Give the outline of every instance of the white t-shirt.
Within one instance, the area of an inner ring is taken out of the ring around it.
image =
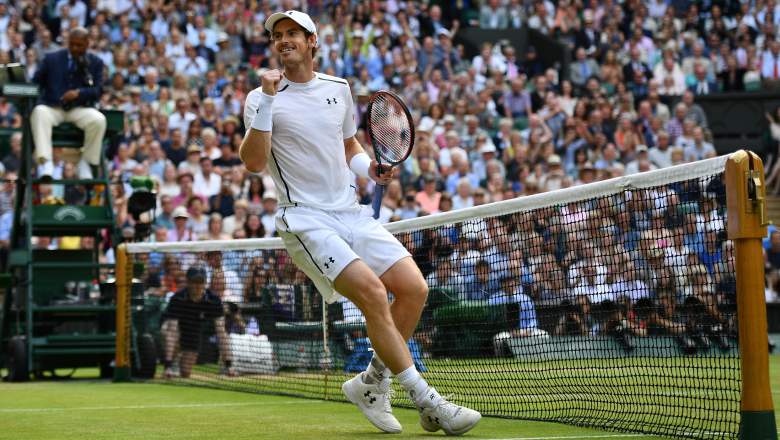
[[[354,136],[356,132],[352,95],[348,83],[343,79],[315,72],[315,78],[305,83],[297,83],[282,79],[272,105],[273,119],[271,156],[268,161],[268,167],[276,188],[280,207],[301,205],[326,210],[344,210],[357,206],[353,175],[347,165],[343,140]],[[245,126],[249,127],[258,110],[261,94],[261,87],[248,93],[244,113]]]
[[[212,172],[207,179],[199,169],[194,174],[193,193],[204,196],[208,198],[219,193],[221,187],[222,177]]]

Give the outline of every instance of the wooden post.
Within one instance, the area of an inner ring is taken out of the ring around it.
[[[128,272],[128,259],[125,244],[120,244],[116,249],[116,261],[115,276],[116,282],[115,286],[116,290],[116,349],[115,360],[114,381],[129,381],[131,376],[130,359],[130,341],[132,333],[130,319],[130,293],[132,274]]]
[[[768,345],[766,311],[764,292],[764,266],[761,241],[766,234],[766,218],[764,172],[761,159],[753,153],[741,150],[731,155],[726,165],[727,208],[728,214],[728,236],[735,244],[738,319],[742,385],[740,431],[740,440],[778,440],[769,379],[768,360]]]

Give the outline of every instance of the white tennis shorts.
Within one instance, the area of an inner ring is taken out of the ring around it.
[[[340,298],[332,283],[345,267],[357,258],[362,259],[377,276],[381,276],[398,261],[410,255],[406,248],[373,217],[371,207],[365,206],[346,211],[325,211],[308,207],[297,206],[283,208],[278,211],[276,218],[276,228],[294,262],[314,283],[326,302],[331,303]]]

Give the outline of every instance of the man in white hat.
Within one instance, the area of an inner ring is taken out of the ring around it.
[[[244,118],[249,128],[240,149],[240,156],[249,172],[259,173],[268,168],[277,189],[279,208],[276,218],[276,229],[293,261],[314,283],[327,302],[335,302],[341,293],[362,311],[375,355],[366,371],[345,383],[341,388],[348,399],[357,405],[373,425],[386,432],[401,432],[401,425],[391,413],[390,375],[394,373],[419,409],[421,426],[431,432],[441,429],[452,435],[462,434],[474,427],[481,417],[478,412],[450,403],[425,381],[415,368],[406,342],[413,334],[427,297],[428,287],[419,269],[404,246],[371,216],[371,209],[358,205],[353,187],[356,175],[384,185],[390,183],[396,173],[387,165],[380,166],[368,156],[357,139],[352,96],[347,80],[313,71],[313,58],[318,46],[317,27],[307,14],[292,10],[273,14],[264,22],[284,71],[268,70],[260,76],[262,85],[247,96]],[[393,306],[388,303],[387,290],[394,292]]]

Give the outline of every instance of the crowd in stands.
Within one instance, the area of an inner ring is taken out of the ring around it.
[[[707,116],[696,99],[707,94],[756,90],[780,86],[780,6],[774,0],[697,2],[673,0],[640,1],[496,0],[447,2],[316,0],[185,2],[180,0],[92,1],[0,1],[0,62],[22,62],[30,78],[44,55],[67,45],[69,30],[84,25],[90,31],[90,50],[102,59],[106,66],[100,108],[124,110],[126,131],[109,161],[116,218],[120,229],[134,226],[127,209],[130,176],[149,175],[157,181],[158,207],[152,240],[167,241],[261,237],[274,237],[278,190],[268,175],[247,173],[236,154],[244,133],[243,106],[247,93],[259,85],[258,73],[280,67],[262,23],[274,11],[292,9],[306,10],[318,24],[320,45],[316,52],[316,70],[348,79],[354,96],[359,140],[368,147],[363,121],[370,93],[387,88],[397,91],[412,110],[418,135],[412,156],[401,167],[401,176],[386,189],[380,219],[395,221],[529,195],[716,156]],[[585,249],[556,250],[546,231],[564,223],[542,227],[523,221],[523,231],[488,221],[487,230],[508,229],[493,236],[498,250],[513,232],[527,237],[511,245],[511,252],[537,252],[505,270],[533,281],[533,297],[541,301],[595,278],[604,283],[648,284],[647,273],[674,269],[651,263],[671,258],[716,284],[718,258],[726,241],[703,246],[709,227],[690,216],[707,218],[723,204],[707,207],[705,197],[687,204],[692,209],[674,226],[689,233],[671,234],[663,247],[626,248],[597,264],[582,264],[595,256]],[[507,40],[485,42],[472,56],[459,40],[458,31],[474,27],[489,29],[531,28],[561,43],[572,54],[568,69],[543,64],[534,46],[515,47]],[[572,206],[556,215],[576,219],[592,231],[612,230],[601,239],[642,241],[642,234],[667,228],[668,211],[652,209],[647,218],[629,218],[628,212],[603,212],[610,224],[591,224],[583,206]],[[464,298],[487,298],[504,287],[489,258],[473,262],[476,280],[487,270],[493,277],[476,290],[464,290]],[[7,240],[13,185],[6,185],[0,196],[0,240]],[[22,139],[13,136],[10,152],[2,161],[6,179],[18,172]],[[18,127],[22,119],[11,104],[0,98],[0,126]],[[373,182],[357,177],[357,196],[362,204],[371,201]],[[453,254],[480,252],[469,240],[450,242]],[[550,266],[561,266],[567,260],[569,274],[556,281]],[[614,271],[646,261],[648,268],[633,267],[616,280]],[[64,159],[57,159],[61,173],[68,173]],[[695,243],[676,243],[676,239],[694,237]],[[674,253],[687,246],[691,258]],[[439,283],[432,265],[425,273]],[[637,258],[626,258],[626,252],[640,252]],[[677,274],[654,279],[679,279]],[[656,292],[655,286],[636,287]],[[528,267],[545,268],[533,274]]]

